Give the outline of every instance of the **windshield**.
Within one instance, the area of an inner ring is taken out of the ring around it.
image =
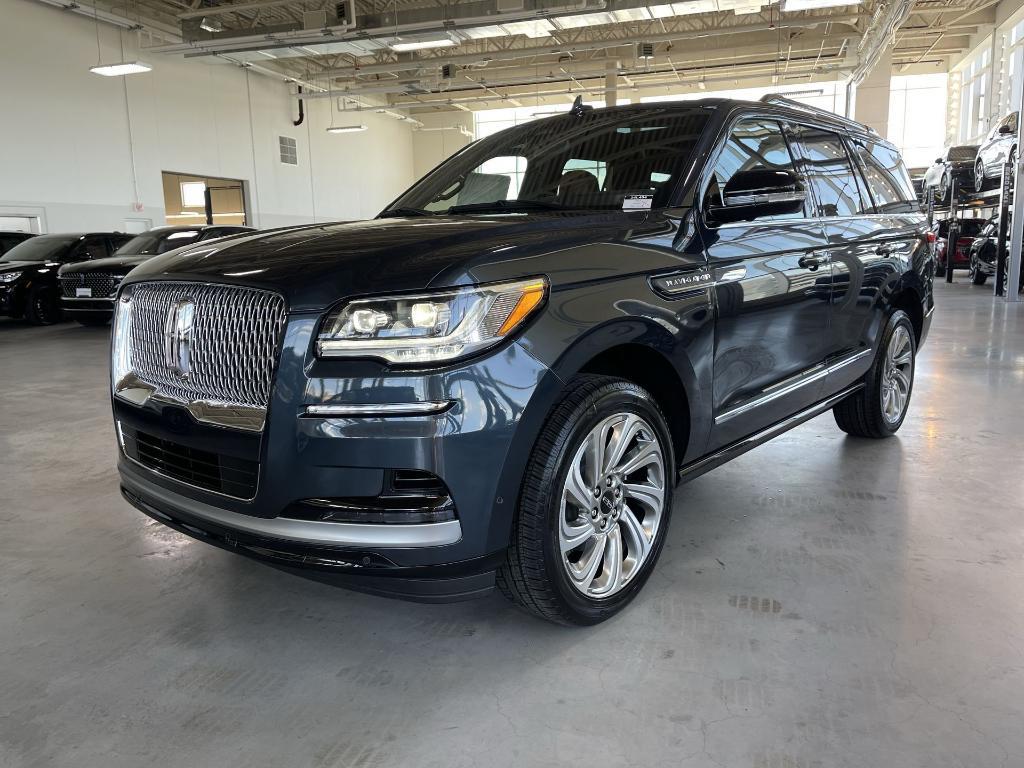
[[[198,230],[168,231],[152,231],[141,234],[128,241],[115,252],[116,256],[148,255],[156,255],[195,242],[202,233]]]
[[[0,259],[3,262],[21,261],[30,262],[43,262],[58,258],[67,247],[78,240],[78,236],[39,236],[23,241],[5,253]]]
[[[518,126],[473,143],[418,182],[381,215],[449,214],[535,210],[603,210],[660,208],[667,205],[678,180],[686,172],[693,150],[706,124],[710,110],[697,107],[669,107],[638,110],[611,110],[562,115]]]

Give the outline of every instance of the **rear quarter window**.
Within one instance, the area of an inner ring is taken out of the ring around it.
[[[916,197],[910,177],[902,160],[897,151],[883,144],[857,139],[853,143],[855,153],[864,175],[876,212],[887,213],[914,212],[918,210]]]

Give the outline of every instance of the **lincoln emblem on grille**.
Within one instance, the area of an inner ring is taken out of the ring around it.
[[[168,368],[180,378],[185,378],[189,375],[191,366],[191,351],[192,333],[195,311],[195,303],[190,299],[181,299],[171,306],[166,318],[164,328],[164,345],[165,361]]]

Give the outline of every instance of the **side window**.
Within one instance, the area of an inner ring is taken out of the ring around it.
[[[164,253],[174,249],[188,245],[200,239],[201,234],[201,230],[187,230],[170,233],[160,244],[157,249],[158,254]]]
[[[911,179],[898,153],[886,145],[857,139],[853,142],[854,150],[863,172],[876,212],[882,213],[897,212],[912,212],[918,209]]]
[[[771,120],[751,119],[742,121],[733,128],[721,154],[715,164],[713,172],[703,196],[703,208],[705,212],[710,208],[723,205],[723,191],[731,179],[738,173],[744,171],[785,171],[796,174],[793,159],[779,123]],[[799,211],[791,213],[781,213],[762,218],[780,219],[803,218],[806,213]]]
[[[800,165],[814,192],[816,216],[825,217],[849,216],[864,212],[871,205],[862,199],[853,166],[840,136],[831,132],[808,126],[797,126],[794,131],[797,145],[801,156]]]
[[[517,199],[527,164],[526,158],[519,156],[502,156],[491,158],[458,180],[425,207],[428,210],[447,210],[450,206],[493,202],[506,199]]]
[[[70,256],[71,260],[76,261],[104,258],[109,255],[105,238],[101,236],[88,236],[72,251]]]

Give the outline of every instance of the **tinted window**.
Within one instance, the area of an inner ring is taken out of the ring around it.
[[[911,212],[917,210],[916,196],[908,173],[898,153],[893,149],[885,145],[857,140],[853,144],[864,175],[876,212]]]
[[[739,171],[760,170],[781,170],[795,172],[793,159],[780,126],[777,122],[766,120],[744,120],[734,127],[714,167],[714,171],[704,195],[704,211],[710,207],[722,205],[722,191],[729,180]],[[776,218],[800,218],[805,215],[801,212],[771,217]]]
[[[81,243],[71,256],[73,260],[95,259],[104,258],[109,255],[105,238],[98,236],[89,236]]]
[[[42,236],[29,239],[17,245],[7,252],[0,260],[5,261],[17,261],[40,262],[51,260],[60,256],[73,243],[78,240],[77,236]]]
[[[679,178],[688,169],[692,151],[707,122],[707,111],[701,108],[654,108],[639,110],[614,110],[553,117],[505,130],[474,143],[444,163],[397,200],[394,207],[425,209],[441,213],[456,205],[479,204],[507,200],[575,209],[600,210],[621,209],[626,194],[650,194],[653,208],[666,206]]]
[[[830,217],[855,215],[868,209],[870,204],[862,199],[855,172],[842,140],[838,134],[811,127],[800,126],[794,131],[801,156],[800,166],[813,191],[816,216]]]

